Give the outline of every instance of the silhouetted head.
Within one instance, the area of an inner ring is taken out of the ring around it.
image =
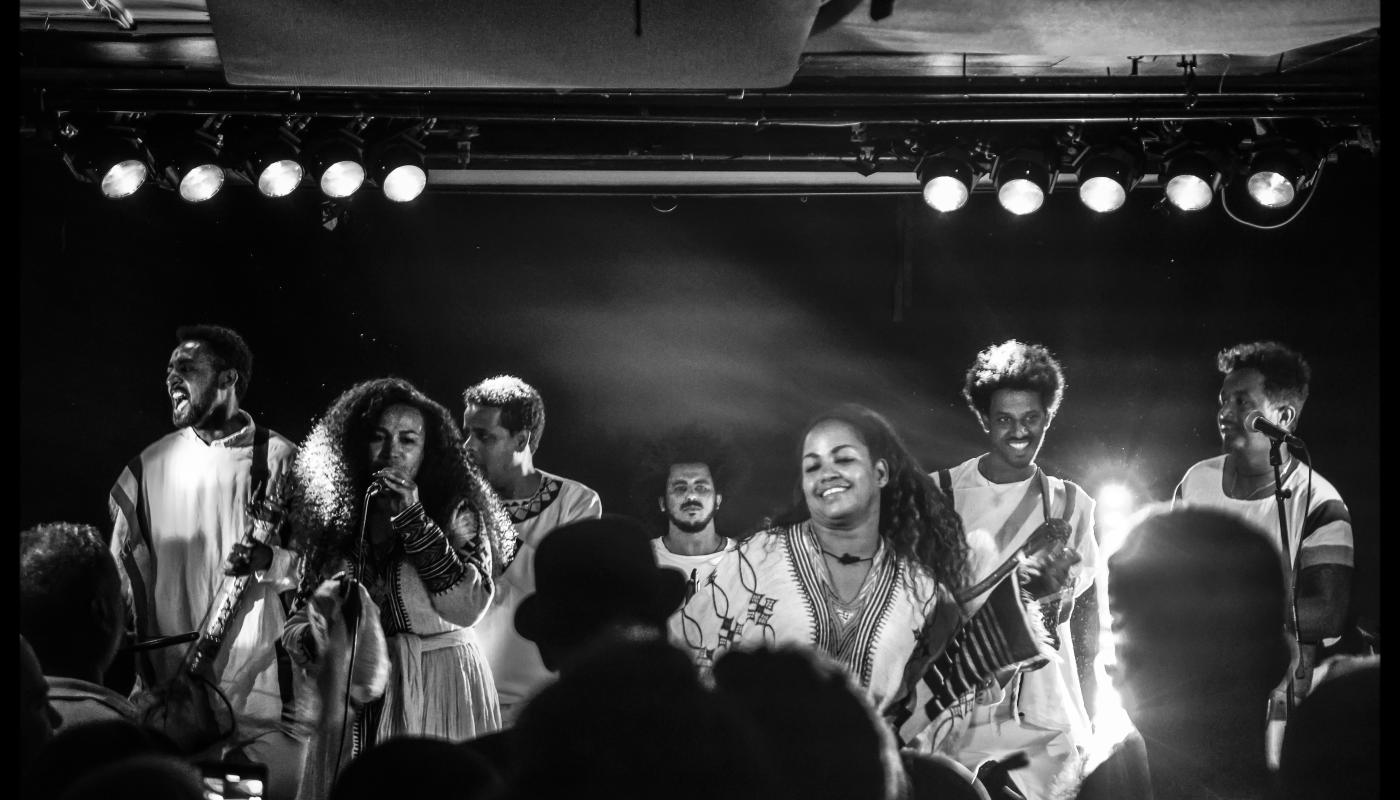
[[[719,698],[704,689],[688,656],[659,636],[636,640],[614,639],[597,642],[578,655],[573,667],[528,703],[515,730],[519,738],[513,797],[534,800],[561,798],[614,798],[620,800],[712,800],[723,797],[738,800],[768,800],[771,796],[755,740],[740,716]]]
[[[20,602],[21,632],[29,641],[47,674],[97,683],[115,658],[123,628],[124,612],[117,566],[98,531],[90,526],[59,522],[43,524],[23,531],[20,536]]]
[[[840,667],[809,649],[785,648],[773,650],[730,650],[714,666],[715,689],[746,713],[760,734],[778,784],[778,796],[786,798],[832,797],[879,800],[896,796],[900,767],[893,739],[863,693]]]
[[[555,670],[573,652],[606,630],[636,625],[657,632],[663,631],[668,617],[682,605],[686,578],[679,570],[658,567],[649,538],[639,522],[627,516],[606,514],[599,518],[574,522],[555,529],[542,541],[535,556],[535,593],[524,598],[514,615],[518,633],[537,644],[546,665]]]
[[[1268,693],[1282,678],[1289,660],[1284,630],[1286,604],[1282,560],[1264,532],[1234,516],[1215,510],[1185,509],[1149,515],[1129,532],[1122,547],[1109,559],[1108,594],[1116,640],[1117,666],[1115,679],[1129,717],[1141,731],[1163,724],[1206,724],[1214,713],[1230,716],[1239,705],[1262,711]]]
[[[503,787],[502,778],[479,756],[446,740],[406,735],[383,742],[363,752],[351,762],[337,780],[328,800],[384,800],[402,795],[411,786],[411,796],[467,800],[491,796]]]

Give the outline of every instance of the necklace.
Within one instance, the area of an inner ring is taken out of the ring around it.
[[[851,554],[847,553],[840,555],[835,554],[822,548],[821,552],[825,555],[834,559],[843,566],[846,566],[866,561],[872,561],[875,554],[865,557],[857,557]]]

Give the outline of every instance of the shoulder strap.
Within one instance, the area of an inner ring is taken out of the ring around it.
[[[250,489],[250,501],[259,503],[265,496],[270,475],[269,454],[270,430],[254,422],[253,450],[250,471],[251,484]]]
[[[1065,502],[1061,517],[1066,523],[1069,523],[1073,514],[1079,489],[1075,483],[1064,479],[1063,483],[1065,490]]]

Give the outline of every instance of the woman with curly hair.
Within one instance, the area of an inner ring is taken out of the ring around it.
[[[318,723],[302,793],[330,787],[338,770],[367,746],[397,735],[414,735],[463,740],[494,731],[501,723],[492,674],[472,628],[489,606],[493,595],[492,564],[513,545],[513,531],[496,498],[465,454],[459,429],[448,411],[403,379],[385,378],[360,383],[341,395],[315,425],[300,450],[294,467],[291,518],[293,540],[306,556],[298,609],[284,627],[282,641],[294,661],[321,686]],[[337,695],[358,678],[345,675],[355,647],[370,648],[376,636],[364,636],[352,646],[346,629],[366,629],[387,641],[388,679],[381,698],[376,687],[348,693],[360,703],[353,713],[338,704]]]
[[[806,427],[799,454],[800,476],[792,508],[746,540],[722,562],[713,579],[698,587],[698,612],[683,620],[686,642],[706,671],[720,652],[732,646],[797,643],[814,647],[841,663],[881,710],[897,696],[918,632],[939,604],[952,602],[949,595],[966,584],[968,550],[959,517],[883,416],[859,405],[843,405],[813,419]]]
[[[1035,573],[1063,575],[1069,562],[1044,559],[1028,563],[1015,580],[1000,581],[977,613],[968,615],[954,597],[969,584],[969,546],[958,514],[883,416],[865,407],[847,403],[814,418],[806,427],[798,455],[799,479],[792,508],[725,555],[712,577],[696,588],[700,602],[688,604],[682,620],[685,640],[702,672],[708,672],[718,655],[732,647],[795,644],[813,648],[841,665],[862,688],[901,744],[927,749],[941,746],[958,723],[964,701],[1007,669],[1043,661],[1051,654],[1044,629],[1027,609],[1019,584]],[[975,556],[985,556],[980,542]]]

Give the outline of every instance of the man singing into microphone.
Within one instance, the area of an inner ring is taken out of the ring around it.
[[[1294,706],[1308,693],[1316,647],[1338,641],[1348,613],[1353,565],[1353,537],[1349,513],[1336,488],[1320,474],[1291,455],[1286,437],[1292,438],[1309,392],[1310,367],[1299,354],[1278,342],[1255,342],[1227,348],[1217,355],[1217,367],[1224,376],[1216,415],[1224,454],[1199,462],[1188,469],[1175,491],[1174,505],[1208,506],[1236,514],[1267,532],[1286,559],[1287,583],[1296,596],[1295,658],[1288,677],[1271,698],[1269,713],[1271,763],[1276,764],[1289,699]],[[1284,515],[1287,521],[1287,551],[1281,531],[1273,465],[1270,460],[1271,435],[1278,440]]]

